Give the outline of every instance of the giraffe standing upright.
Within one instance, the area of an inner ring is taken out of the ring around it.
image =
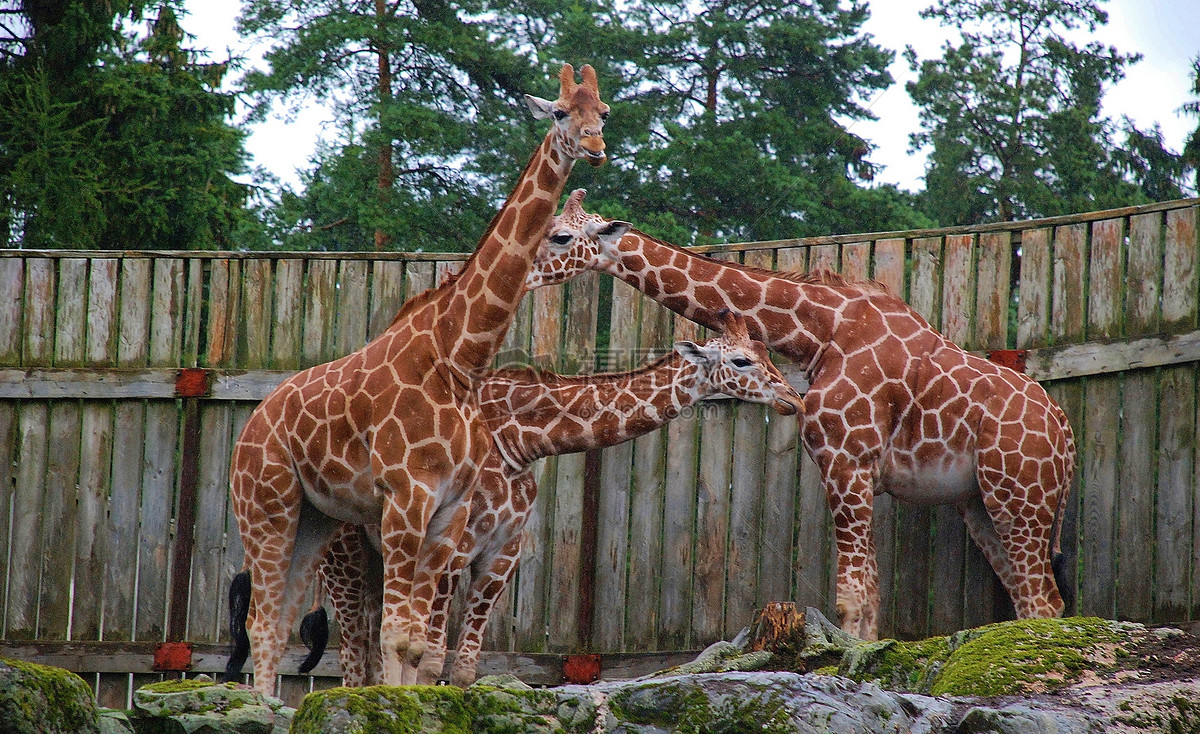
[[[474,680],[488,618],[516,569],[520,557],[522,533],[538,489],[530,466],[540,458],[615,445],[658,429],[700,401],[718,394],[770,405],[782,415],[794,415],[802,406],[800,397],[770,361],[765,345],[750,339],[742,317],[727,313],[717,316],[724,334],[701,345],[686,341],[676,343],[670,355],[630,372],[571,377],[529,369],[503,369],[488,374],[481,388],[481,410],[492,435],[493,449],[482,467],[469,522],[434,604],[428,648],[422,663],[438,676],[445,658],[449,607],[458,574],[466,567],[471,569],[471,582],[450,680],[453,685],[466,686]],[[341,658],[344,685],[357,686],[375,682],[376,666],[367,664],[372,619],[377,619],[378,600],[371,593],[376,584],[362,582],[372,559],[359,528],[346,524],[331,547],[320,572],[342,630]]]
[[[562,66],[559,97],[553,102],[529,96],[525,100],[537,119],[553,117],[552,126],[472,255],[454,279],[409,300],[382,334],[362,348],[338,360],[307,369],[286,380],[255,409],[237,441],[232,457],[231,493],[252,585],[255,688],[271,694],[286,634],[295,618],[298,600],[283,592],[299,579],[310,578],[340,522],[381,523],[384,568],[383,613],[380,637],[384,682],[413,684],[425,645],[427,620],[438,579],[459,539],[469,513],[469,492],[492,440],[479,416],[477,382],[488,367],[512,320],[533,255],[552,216],[574,161],[582,157],[597,166],[605,160],[602,130],[609,107],[600,100],[595,70],[585,65],[578,85],[571,65]]]
[[[750,334],[803,367],[810,384],[801,423],[804,446],[818,467],[832,513],[838,554],[836,607],[844,630],[864,639],[878,638],[879,586],[871,524],[874,495],[886,492],[907,503],[954,505],[1010,595],[1019,618],[1059,615],[1065,606],[1052,568],[1075,459],[1073,435],[1064,413],[1039,384],[1024,375],[968,353],[939,334],[917,312],[877,283],[852,283],[826,271],[803,275],[765,270],[708,259],[632,230],[615,243],[592,234],[609,222],[582,209],[583,190],[576,190],[555,220],[528,276],[530,288],[563,281],[586,268],[615,275],[672,311],[705,325],[712,325],[720,309],[733,309],[745,315]]]

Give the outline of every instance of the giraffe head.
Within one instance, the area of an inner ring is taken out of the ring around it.
[[[802,398],[769,359],[767,348],[763,343],[750,339],[744,318],[723,309],[720,315],[723,334],[700,345],[689,341],[678,341],[673,347],[683,358],[697,366],[699,382],[707,395],[721,394],[746,401],[770,405],[781,415],[793,415],[803,410]]]
[[[573,66],[564,63],[560,73],[560,93],[558,99],[551,101],[530,95],[525,95],[525,101],[536,119],[552,118],[554,122],[554,133],[556,144],[562,153],[572,159],[583,158],[595,167],[603,164],[606,159],[603,126],[609,114],[609,106],[600,100],[596,71],[588,64],[580,68],[582,83],[576,84]]]
[[[619,250],[620,239],[633,227],[630,223],[618,220],[609,220],[583,210],[582,205],[587,190],[577,189],[572,191],[560,214],[554,217],[527,276],[526,284],[529,289],[566,282],[581,272],[593,268],[607,258],[615,258]]]

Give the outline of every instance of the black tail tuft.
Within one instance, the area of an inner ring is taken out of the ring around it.
[[[300,636],[302,641],[311,651],[299,667],[299,673],[304,674],[312,670],[322,658],[328,641],[329,635],[328,614],[323,606],[319,606],[304,617],[300,625]]]
[[[231,581],[229,593],[230,627],[233,648],[227,664],[224,676],[224,682],[236,682],[240,676],[244,664],[249,655],[250,643],[246,628],[246,624],[251,600],[251,579],[249,571],[242,571],[235,575]]]
[[[1066,555],[1059,553],[1054,553],[1052,560],[1052,571],[1064,604],[1063,616],[1069,616],[1074,614],[1075,592],[1074,579],[1069,572]]]

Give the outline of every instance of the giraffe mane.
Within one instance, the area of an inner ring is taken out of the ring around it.
[[[390,329],[400,321],[408,317],[415,311],[433,301],[445,287],[451,286],[457,281],[465,266],[464,262],[464,267],[446,276],[443,282],[437,286],[431,287],[405,300],[399,308],[388,327]]]

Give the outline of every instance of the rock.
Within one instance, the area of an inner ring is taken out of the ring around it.
[[[104,708],[99,709],[99,716],[98,721],[100,734],[133,734],[134,730],[133,725],[127,713],[123,711]]]
[[[134,692],[131,722],[137,734],[286,734],[294,712],[279,699],[263,695],[244,685],[232,683],[217,684],[208,679],[188,679],[162,682],[145,686]]]
[[[91,690],[81,678],[63,669],[4,658],[0,658],[0,721],[6,734],[67,734],[99,732],[98,713]]]

